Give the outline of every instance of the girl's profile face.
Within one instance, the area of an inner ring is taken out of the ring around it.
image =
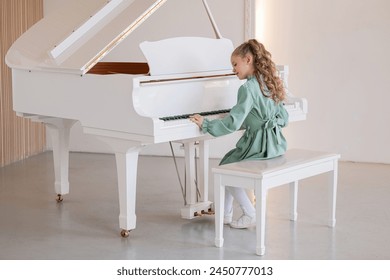
[[[253,62],[253,58],[251,55],[247,55],[243,57],[242,57],[238,55],[233,55],[231,58],[231,62],[233,69],[233,71],[237,76],[240,80],[245,79],[254,74]]]

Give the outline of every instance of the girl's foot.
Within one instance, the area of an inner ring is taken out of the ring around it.
[[[230,225],[232,228],[243,229],[255,226],[256,224],[256,217],[251,217],[247,215],[243,214],[238,220],[234,221],[231,222]]]

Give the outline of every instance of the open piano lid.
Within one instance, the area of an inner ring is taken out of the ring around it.
[[[67,0],[61,8],[41,20],[20,37],[9,50],[6,56],[7,65],[12,68],[31,70],[36,70],[60,72],[79,74],[84,74],[125,38],[162,5],[167,1],[165,0],[85,0],[81,1]]]

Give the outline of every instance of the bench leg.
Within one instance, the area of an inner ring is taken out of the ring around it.
[[[290,192],[290,220],[295,221],[297,220],[297,209],[298,191],[298,181],[294,181],[289,184]]]
[[[221,177],[218,173],[214,177],[214,196],[215,218],[215,246],[218,247],[222,247],[224,242],[223,235],[223,226],[224,208],[225,188],[226,187],[221,184]]]
[[[265,253],[265,230],[266,208],[266,198],[267,192],[264,187],[260,181],[255,182],[256,207],[256,254],[259,255],[264,255]]]
[[[336,204],[337,188],[338,168],[338,162],[336,159],[334,162],[334,167],[333,171],[329,172],[329,180],[328,184],[329,188],[329,220],[328,225],[333,228],[336,224]]]

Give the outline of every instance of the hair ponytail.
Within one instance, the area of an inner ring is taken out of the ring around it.
[[[235,49],[232,55],[237,55],[243,57],[249,53],[253,56],[253,64],[255,71],[255,76],[260,86],[263,96],[273,99],[277,104],[285,99],[286,95],[282,80],[280,78],[274,62],[272,60],[270,52],[267,51],[262,43],[259,42],[255,39],[250,39]],[[269,95],[265,94],[269,91]]]

